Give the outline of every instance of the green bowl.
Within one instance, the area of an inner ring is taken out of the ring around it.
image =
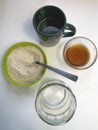
[[[46,65],[47,63],[47,59],[45,54],[43,50],[37,45],[31,42],[19,42],[13,45],[9,48],[8,49],[5,53],[2,60],[2,71],[4,75],[4,76],[8,82],[9,82],[13,85],[16,86],[25,87],[33,85],[39,81],[40,80],[41,80],[44,75],[46,71],[45,67],[44,69],[43,67],[43,71],[40,77],[31,83],[26,84],[22,84],[17,82],[12,79],[8,72],[7,65],[7,58],[12,51],[17,48],[20,47],[32,46],[38,48],[36,49],[40,50],[40,51],[42,54]]]

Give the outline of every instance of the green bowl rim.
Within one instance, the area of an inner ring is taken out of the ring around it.
[[[39,49],[42,53],[44,57],[46,65],[47,63],[47,58],[45,53],[41,47],[34,43],[30,42],[23,41],[25,42],[18,42],[8,48],[6,52],[4,54],[2,60],[2,70],[3,74],[7,81],[11,83],[12,85],[20,87],[27,87],[35,84],[42,79],[46,71],[46,69],[44,69],[44,70],[41,77],[37,80],[32,83],[28,84],[22,84],[18,83],[12,79],[8,73],[7,68],[7,64],[6,63],[8,55],[16,48],[20,47],[29,46],[33,46]]]

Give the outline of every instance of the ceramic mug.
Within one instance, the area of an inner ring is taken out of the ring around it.
[[[41,43],[45,46],[48,47],[54,46],[55,45],[60,41],[61,37],[69,37],[75,35],[76,31],[76,29],[73,25],[66,22],[66,17],[63,11],[57,7],[55,6],[48,5],[48,6],[41,7],[41,8],[36,11],[33,17],[33,24],[34,28],[38,35]]]

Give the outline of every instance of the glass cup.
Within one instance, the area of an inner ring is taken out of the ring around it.
[[[55,79],[51,80],[50,80],[43,84],[40,88],[37,94],[35,102],[35,106],[37,113],[42,120],[51,125],[59,125],[64,124],[70,120],[74,114],[76,109],[76,99],[73,93],[67,85],[63,81]]]
[[[89,68],[90,67],[94,64],[97,58],[97,49],[94,43],[89,39],[85,37],[79,36],[81,37],[75,37],[69,40],[65,45],[63,51],[63,57],[65,62],[72,67],[76,69],[80,69],[80,70]]]

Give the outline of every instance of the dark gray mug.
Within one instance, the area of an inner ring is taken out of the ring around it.
[[[41,43],[45,46],[48,47],[54,46],[55,45],[60,41],[61,37],[69,37],[75,35],[76,31],[76,29],[73,25],[66,22],[66,17],[63,11],[57,7],[55,6],[47,5],[49,6],[46,6],[42,7],[35,12],[33,19],[33,24],[34,28],[38,35]]]

